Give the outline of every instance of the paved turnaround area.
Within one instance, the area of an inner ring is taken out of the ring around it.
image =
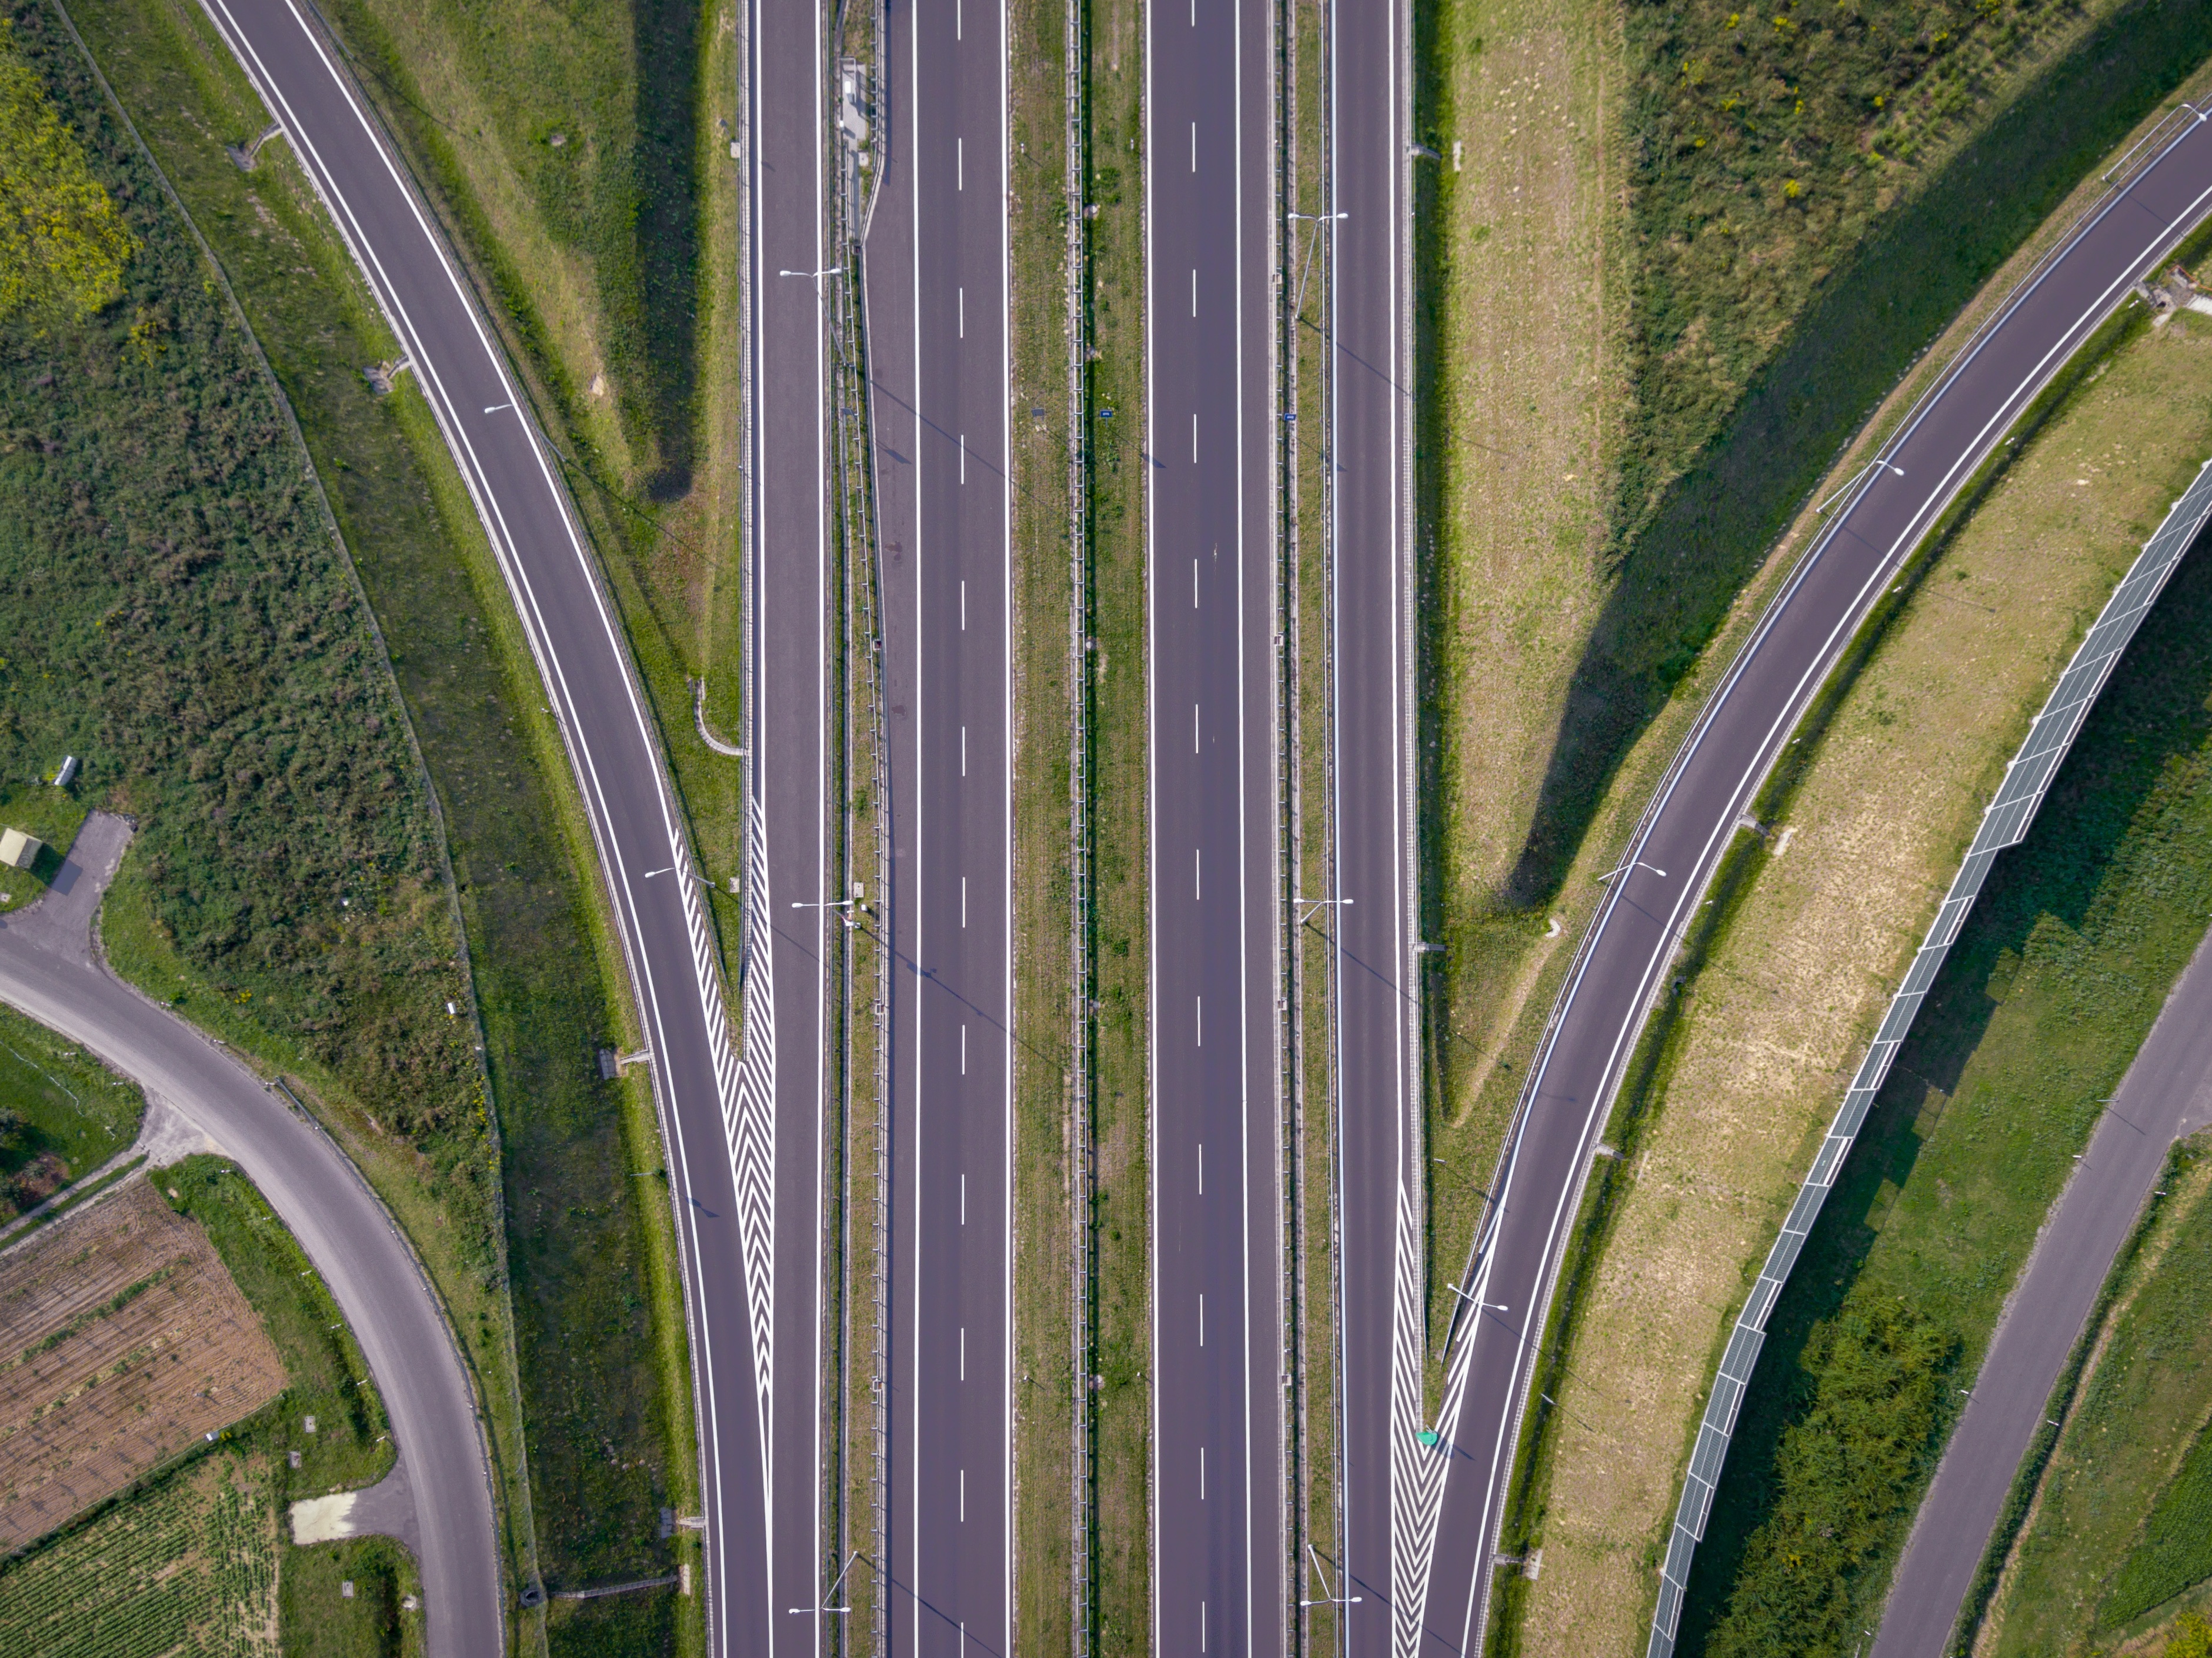
[[[1872,1658],[1940,1658],[2021,1462],[2045,1418],[2050,1394],[2177,1139],[2212,1124],[2212,949],[2201,943],[2100,1119],[2084,1154],[2053,1208],[1980,1365],[1969,1402],[1947,1447],[1893,1581]]]
[[[714,1653],[768,1653],[787,1618],[769,1591],[764,1424],[772,1352],[766,1283],[774,1248],[814,1251],[819,1233],[813,1213],[777,1216],[773,1206],[773,1129],[763,1098],[743,1100],[691,853],[623,635],[545,446],[480,310],[334,49],[293,0],[209,0],[209,11],[314,183],[394,330],[450,447],[518,610],[579,784],[648,1048],[678,1215],[704,1478],[708,1635]]]
[[[886,1627],[890,1651],[961,1658],[1012,1651],[1012,1169],[1011,519],[1006,11],[988,0],[931,0],[927,6],[890,5],[884,52],[884,179],[866,240],[865,273],[885,625],[885,725],[890,756],[892,986],[889,1017],[891,1114]]]
[[[1403,0],[1334,0],[1330,20],[1330,147],[1332,283],[1330,320],[1331,582],[1334,866],[1334,1046],[1340,1228],[1337,1322],[1345,1594],[1360,1598],[1341,1612],[1348,1658],[1383,1658],[1406,1643],[1418,1613],[1435,1511],[1417,1503],[1427,1274],[1414,821],[1411,476],[1412,357],[1408,303],[1410,18]]]
[[[321,1273],[356,1335],[391,1420],[400,1462],[378,1492],[411,1488],[429,1658],[475,1658],[504,1650],[503,1611],[507,1599],[485,1452],[476,1419],[476,1400],[441,1310],[410,1248],[374,1195],[328,1135],[295,1114],[240,1061],[167,1009],[157,1006],[110,973],[90,938],[96,909],[130,838],[123,820],[98,812],[87,819],[48,894],[29,908],[0,918],[0,999],[85,1047],[204,1133],[260,1189]]]
[[[1667,775],[1577,959],[1509,1139],[1467,1292],[1483,1304],[1462,1322],[1450,1358],[1438,1444],[1423,1461],[1425,1501],[1442,1503],[1435,1559],[1415,1647],[1425,1658],[1473,1652],[1482,1640],[1493,1555],[1529,1367],[1594,1143],[1645,1010],[1739,817],[1820,679],[1877,593],[1984,457],[2066,358],[2124,299],[2130,284],[2201,218],[2212,197],[2212,127],[2199,120],[2186,125],[2010,299],[1882,452],[1881,465],[1824,531],[1735,660]]]
[[[1152,1652],[1275,1656],[1285,1649],[1285,1549],[1279,948],[1285,897],[1278,860],[1278,543],[1275,513],[1276,9],[1263,0],[1152,0],[1146,15],[1146,402],[1151,1041]]]
[[[826,18],[817,5],[755,2],[750,9],[744,155],[749,249],[747,601],[744,650],[748,771],[743,988],[744,1035],[738,1118],[742,1133],[771,1122],[775,1240],[769,1293],[774,1343],[760,1406],[767,1428],[769,1636],[779,1654],[811,1655],[821,1650],[825,1617],[790,1614],[823,1603],[834,1544],[824,1534],[825,1355],[823,1346],[828,971],[825,929],[836,925],[827,856],[830,673],[824,295],[826,191]]]

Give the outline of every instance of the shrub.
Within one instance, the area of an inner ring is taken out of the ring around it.
[[[1750,1537],[1731,1600],[1706,1649],[1714,1658],[1770,1658],[1774,1653],[1838,1654],[1849,1650],[1858,1574],[1887,1552],[1909,1516],[1943,1418],[1948,1377],[1960,1345],[1954,1333],[1914,1312],[1902,1300],[1854,1291],[1832,1317],[1814,1328],[1801,1360],[1810,1390],[1810,1405],[1783,1436],[1775,1465],[1776,1496],[1768,1518]]]
[[[9,21],[0,17],[0,324],[26,312],[35,317],[54,311],[81,319],[91,315],[120,296],[123,268],[131,257],[134,243],[108,194],[89,173],[83,150],[56,111],[40,77],[18,52]]]

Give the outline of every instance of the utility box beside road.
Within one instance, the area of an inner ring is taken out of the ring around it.
[[[44,841],[19,829],[9,828],[0,833],[0,863],[21,870],[30,870],[45,847]]]

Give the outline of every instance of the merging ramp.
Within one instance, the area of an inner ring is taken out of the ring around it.
[[[769,1289],[779,1247],[815,1222],[778,1212],[777,1131],[769,1096],[738,1087],[737,1063],[694,859],[628,646],[542,435],[480,307],[362,94],[312,13],[292,0],[206,0],[207,10],[300,159],[402,345],[459,469],[517,610],[580,788],[647,1047],[677,1212],[704,1479],[707,1614],[713,1652],[769,1653],[794,1623],[770,1589],[770,1405],[779,1351]],[[786,1408],[804,1412],[809,1441],[817,1436],[813,1396]],[[793,1527],[787,1503],[774,1519],[787,1551]]]

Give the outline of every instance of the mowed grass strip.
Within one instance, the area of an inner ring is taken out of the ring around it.
[[[1541,1367],[1556,1407],[1531,1412],[1549,1448],[1524,1470],[1510,1527],[1547,1554],[1540,1581],[1513,1580],[1501,1604],[1516,1650],[1564,1651],[1633,1643],[1648,1614],[1690,1432],[1722,1340],[1848,1078],[2028,721],[2087,623],[2212,443],[2212,337],[2169,328],[2134,337],[2011,463],[1972,516],[1920,564],[1861,638],[1793,755],[1789,793],[1762,803],[1766,836],[1740,833],[1673,990],[1642,1045],[1605,1138],[1622,1156],[1600,1163]]]
[[[2130,1580],[2166,1551],[2200,1550],[2209,1529],[2200,1516],[2190,1526],[2161,1525],[2159,1513],[2204,1456],[2206,1421],[2212,1417],[2212,1325],[2203,1315],[2212,1271],[2212,1145],[2203,1134],[2180,1146],[2137,1243],[2116,1275],[2111,1312],[2094,1332],[2088,1360],[2076,1384],[1973,1650],[1987,1658],[2057,1658],[2095,1650],[2155,1650],[2179,1612],[2212,1602],[2212,1562],[2190,1562],[2154,1585],[2148,1606],[2130,1604]]]
[[[2087,724],[2027,841],[2000,863],[1929,998],[1773,1319],[1692,1586],[1685,1626],[1712,1652],[1746,1652],[1838,1641],[1875,1611],[1935,1459],[2049,1205],[2202,933],[2212,898],[2206,777],[2212,766],[2207,640],[2212,634],[2212,567],[2198,553],[2185,562]],[[2072,492],[2085,518],[2103,495],[2122,514],[2100,535],[2078,520],[2068,538],[2106,557],[2145,535],[2212,441],[2212,426],[2178,431],[2205,418],[2212,381],[2167,387],[2124,428],[2098,430],[2087,417],[2148,364],[2179,363],[2207,343],[2168,328],[2140,341],[2037,447],[2058,465],[2049,493]],[[1907,1370],[1849,1333],[1894,1305],[1951,1354],[1917,1455],[1887,1472],[1838,1457],[1829,1374],[1906,1375]],[[1805,1363],[1827,1345],[1827,1366]]]
[[[1071,593],[1066,301],[1066,7],[1063,0],[1019,0],[1009,8],[1012,394],[1009,428],[1013,471],[1015,771],[1015,1081],[1014,1214],[1017,1643],[1024,1650],[1066,1651],[1073,1644],[1073,1415],[1077,1397],[1072,1276],[1078,1214],[1072,1180],[1073,1121],[1085,1080],[1073,1074],[1072,885],[1070,863]]]
[[[405,375],[388,398],[372,396],[360,369],[397,354],[306,182],[280,144],[243,174],[222,154],[223,143],[258,129],[264,116],[196,8],[164,0],[109,0],[82,9],[85,33],[222,263],[291,400],[376,613],[442,810],[474,974],[434,1017],[468,1040],[472,993],[492,1093],[472,1102],[479,1125],[495,1105],[505,1161],[471,1191],[498,1231],[499,1248],[461,1267],[452,1254],[462,1216],[422,1163],[380,1130],[390,1121],[285,1050],[258,1051],[301,1076],[426,1256],[479,1378],[508,1501],[514,1570],[564,1584],[662,1574],[695,1540],[659,1539],[659,1509],[696,1502],[688,1368],[666,1187],[653,1175],[662,1166],[648,1084],[598,1078],[595,1048],[634,1045],[617,956],[595,898],[591,845],[539,684],[488,548],[423,402]],[[599,1639],[684,1640],[668,1595],[558,1603],[550,1613],[586,1645]],[[111,902],[110,950],[143,982],[170,982],[173,954],[155,934],[116,926]],[[193,1000],[185,1009],[238,1038],[227,1009]]]

